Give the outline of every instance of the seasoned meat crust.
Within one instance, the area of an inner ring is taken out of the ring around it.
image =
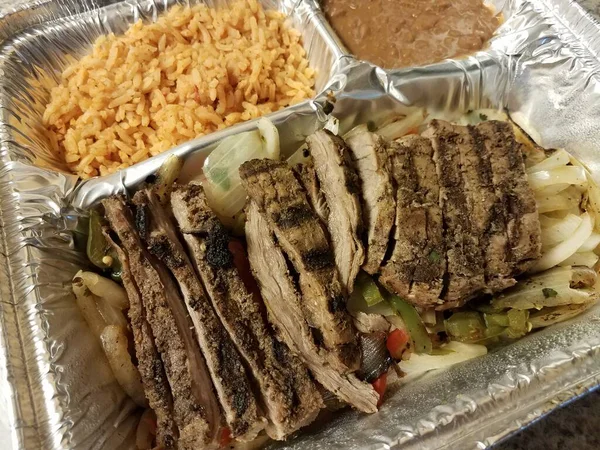
[[[263,299],[267,307],[270,322],[277,331],[278,338],[288,346],[308,367],[317,381],[341,400],[364,412],[373,413],[377,411],[378,395],[370,384],[361,381],[352,374],[340,374],[336,367],[337,356],[322,348],[318,348],[313,341],[310,328],[303,315],[302,300],[294,284],[283,252],[277,243],[268,223],[254,202],[250,202],[247,208],[246,235],[248,243],[248,254],[253,273],[258,282]]]
[[[390,144],[388,148],[389,156],[388,167],[393,179],[396,192],[396,215],[393,248],[391,257],[382,268],[380,280],[387,288],[413,303],[424,308],[439,306],[443,285],[443,277],[446,269],[445,254],[445,245],[443,234],[442,212],[439,203],[439,185],[433,157],[433,151],[429,140],[415,135],[410,135]]]
[[[527,180],[523,157],[522,146],[517,142],[511,125],[505,122],[489,121],[477,125],[476,130],[481,135],[483,144],[490,155],[495,192],[504,209],[509,245],[509,255],[510,261],[514,268],[513,274],[517,275],[529,269],[541,256],[541,229],[534,196]]]
[[[109,233],[105,233],[105,237],[116,252],[121,264],[123,284],[126,290],[130,305],[128,312],[134,339],[134,347],[144,391],[150,407],[155,413],[157,421],[156,434],[156,441],[158,445],[168,449],[175,449],[178,432],[173,417],[173,401],[169,385],[159,353],[155,345],[151,329],[147,321],[140,293],[131,273],[128,256],[119,245],[114,242]]]
[[[232,437],[242,441],[252,441],[266,425],[265,419],[259,414],[257,400],[239,354],[208,299],[182,244],[175,230],[175,226],[153,189],[149,188],[137,192],[133,198],[139,212],[142,207],[147,212],[138,214],[147,217],[145,240],[148,250],[158,259],[164,262],[175,278],[181,290],[190,317],[193,323],[196,337],[205,359]]]
[[[353,166],[359,177],[363,203],[363,219],[366,229],[366,257],[362,269],[370,274],[375,274],[379,269],[387,250],[391,232],[395,218],[395,199],[391,176],[388,169],[389,153],[385,142],[382,137],[365,130],[358,130],[347,137],[346,142],[350,151]]]
[[[162,360],[173,398],[173,415],[179,430],[178,449],[189,449],[209,447],[214,441],[220,420],[219,408],[212,389],[212,383],[203,359],[195,342],[183,303],[166,269],[145,250],[133,224],[133,217],[122,198],[112,197],[103,201],[106,217],[128,255],[131,273],[139,290],[156,346]]]
[[[293,172],[285,163],[265,159],[248,161],[240,166],[240,174],[243,185],[250,198],[254,201],[264,215],[283,249],[291,261],[299,275],[299,282],[303,297],[303,308],[310,326],[317,330],[323,346],[337,356],[337,367],[340,371],[351,372],[358,368],[360,361],[355,332],[349,315],[345,308],[346,300],[335,264],[327,234],[322,224],[307,200],[306,194],[294,176]]]
[[[431,139],[440,187],[440,194],[445,233],[448,283],[443,297],[445,301],[443,308],[455,307],[465,302],[475,293],[485,289],[484,261],[477,232],[477,228],[473,220],[472,202],[469,198],[471,187],[467,184],[469,179],[464,177],[461,161],[461,154],[469,143],[461,133],[452,125],[446,122],[434,119],[422,136]]]
[[[198,271],[220,318],[244,359],[260,389],[263,405],[270,422],[266,429],[270,437],[280,440],[314,420],[322,405],[322,400],[304,365],[272,336],[260,299],[250,293],[239,275],[228,247],[230,239],[225,229],[208,205],[203,189],[198,185],[176,186],[171,197],[173,212],[182,232]]]
[[[364,251],[360,236],[362,232],[362,210],[360,200],[360,188],[359,179],[352,165],[349,149],[341,138],[326,130],[320,130],[309,136],[306,141],[311,154],[321,190],[326,200],[330,212],[327,223],[334,255],[335,263],[338,269],[342,285],[348,293],[352,292],[355,279],[364,261]]]

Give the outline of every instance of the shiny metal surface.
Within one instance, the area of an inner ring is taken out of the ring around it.
[[[136,18],[152,19],[172,2],[108,2],[50,0],[0,18],[0,217],[1,230],[0,311],[0,374],[11,382],[0,384],[0,414],[9,420],[10,436],[0,435],[0,442],[12,442],[12,448],[80,449],[129,448],[136,416],[132,405],[115,382],[100,349],[85,326],[69,292],[69,280],[86,261],[74,239],[85,231],[83,210],[105,196],[133,187],[156,169],[167,154],[174,152],[186,158],[185,177],[197,176],[203,159],[222,137],[255,127],[252,121],[200,138],[121,172],[80,184],[51,153],[39,121],[50,90],[70,56],[83,55],[97,36],[108,31],[121,32]],[[484,106],[508,108],[513,118],[547,147],[565,146],[600,175],[600,93],[599,76],[600,27],[569,0],[498,0],[491,2],[507,19],[487,49],[470,57],[425,67],[386,72],[343,55],[345,51],[324,20],[314,0],[263,1],[287,13],[295,26],[302,30],[311,63],[319,69],[318,98],[271,115],[279,129],[284,152],[290,153],[326,119],[320,108],[330,90],[336,98],[334,114],[340,118],[343,131],[363,121],[376,121],[412,106],[427,107],[430,111],[457,112]],[[600,383],[600,311],[596,308],[574,321],[542,331],[480,359],[402,386],[395,386],[379,414],[368,416],[347,412],[336,417],[331,425],[315,427],[280,448],[389,448],[401,443],[407,448],[485,448],[561,403]]]

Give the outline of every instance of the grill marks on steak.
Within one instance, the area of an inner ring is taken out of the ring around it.
[[[362,213],[359,195],[360,191],[359,179],[352,166],[349,149],[341,138],[326,130],[320,130],[308,137],[306,141],[313,159],[316,173],[330,212],[327,222],[336,265],[340,275],[342,285],[348,293],[352,292],[355,279],[364,260],[364,251],[360,236],[362,229]]]
[[[278,244],[269,224],[255,202],[251,201],[247,208],[246,234],[250,264],[258,282],[263,299],[267,307],[269,319],[277,331],[278,336],[308,367],[317,381],[343,401],[364,412],[373,413],[377,411],[378,396],[370,384],[361,381],[352,374],[341,375],[330,362],[330,355],[327,350],[318,348],[312,339],[311,330],[303,315],[302,299],[296,289],[283,252]]]
[[[467,136],[454,126],[446,122],[438,120],[433,120],[423,135],[431,139],[440,187],[447,252],[447,284],[444,296],[445,303],[443,307],[452,307],[463,303],[475,293],[485,289],[484,262],[476,227],[473,220],[472,199],[468,197],[472,190],[469,178],[464,176],[461,154],[469,144]]]
[[[489,121],[477,125],[476,130],[482,136],[483,144],[490,155],[494,183],[496,195],[501,200],[506,216],[506,227],[508,236],[510,264],[513,266],[515,275],[523,272],[530,268],[541,255],[541,230],[534,195],[528,183],[525,170],[521,145],[516,141],[511,125],[505,122]]]
[[[395,204],[394,191],[390,174],[386,167],[388,163],[388,153],[386,144],[382,137],[365,130],[353,132],[346,140],[350,152],[353,165],[360,179],[363,204],[363,219],[366,229],[366,257],[362,269],[372,275],[378,271],[386,253],[395,217]]]
[[[390,144],[388,167],[393,179],[396,192],[396,211],[393,250],[389,261],[382,267],[380,280],[387,288],[413,303],[423,307],[430,307],[438,304],[443,285],[443,278],[446,267],[445,260],[445,247],[443,235],[442,214],[439,204],[439,186],[433,158],[433,151],[429,140],[415,135],[410,135]]]
[[[286,163],[269,160],[254,160],[244,163],[240,168],[241,180],[250,198],[258,207],[299,275],[299,282],[303,297],[303,309],[311,327],[316,328],[322,337],[323,344],[334,356],[333,361],[341,372],[351,372],[358,368],[360,361],[360,354],[357,347],[355,332],[345,305],[346,301],[334,261],[327,235],[319,219],[312,209],[300,184]]]
[[[307,198],[316,213],[321,220],[323,224],[327,225],[330,212],[325,197],[322,192],[312,158],[310,158],[307,162],[295,165],[294,170],[297,177],[307,193]]]
[[[197,340],[204,356],[228,426],[232,437],[244,441],[252,440],[266,425],[264,418],[260,416],[256,399],[239,354],[216,314],[179,239],[171,219],[152,189],[145,189],[135,194],[134,201],[140,212],[139,216],[146,216],[146,243],[150,252],[167,266],[179,284],[190,317],[194,326]]]
[[[260,389],[264,406],[270,420],[266,431],[273,439],[283,439],[291,433],[314,420],[322,405],[320,396],[307,371],[300,361],[273,337],[258,300],[247,290],[234,265],[232,256],[228,249],[229,237],[223,226],[207,204],[205,195],[200,185],[177,186],[171,196],[173,211],[188,246],[194,262],[208,292],[217,313],[252,373]]]
[[[501,188],[495,185],[490,151],[486,145],[483,137],[476,127],[468,126],[466,131],[470,136],[471,146],[465,154],[461,153],[463,168],[471,179],[472,193],[472,212],[473,222],[478,235],[485,262],[485,279],[487,286],[486,290],[493,293],[507,288],[514,285],[516,281],[512,276],[514,272],[510,262],[505,212],[503,206]]]
[[[173,401],[169,385],[160,356],[155,344],[151,329],[145,316],[145,312],[140,293],[131,273],[128,256],[121,247],[114,242],[107,232],[105,235],[107,240],[116,252],[122,267],[122,280],[128,296],[130,306],[128,312],[134,339],[134,346],[143,387],[151,409],[155,412],[157,420],[156,437],[157,445],[166,449],[174,449],[177,438],[177,428],[173,418]]]
[[[214,441],[220,420],[219,408],[213,393],[211,380],[192,333],[185,309],[177,290],[164,267],[145,250],[133,224],[133,218],[123,199],[118,197],[113,197],[103,201],[107,218],[127,254],[132,276],[139,290],[146,313],[146,317],[155,340],[155,344],[162,360],[173,398],[173,416],[179,430],[178,448],[187,449],[210,447]]]

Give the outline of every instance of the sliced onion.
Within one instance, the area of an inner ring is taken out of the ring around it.
[[[566,240],[557,245],[542,255],[542,256],[535,265],[532,270],[532,272],[538,272],[546,270],[560,263],[575,253],[592,234],[593,226],[593,221],[588,213],[584,213],[581,217],[583,221],[573,234]]]
[[[97,308],[100,313],[104,319],[107,325],[114,325],[122,327],[127,328],[128,324],[126,319],[123,313],[120,309],[115,307],[102,298],[97,296],[94,296]]]
[[[588,302],[580,304],[573,304],[554,307],[544,308],[539,311],[533,312],[528,319],[532,326],[532,329],[536,329],[545,327],[568,320],[580,314],[589,309],[597,303],[597,297]]]
[[[541,171],[545,171],[557,168],[557,167],[566,166],[570,161],[570,154],[563,149],[555,151],[552,155],[540,162],[528,168],[527,171],[528,174]]]
[[[105,320],[98,310],[94,296],[88,288],[86,287],[81,279],[76,279],[72,284],[72,289],[75,295],[77,304],[84,318],[94,335],[99,338],[103,330],[107,325]]]
[[[599,258],[600,257],[593,252],[590,251],[586,252],[578,252],[574,254],[559,264],[561,266],[586,266],[591,268],[595,265]]]
[[[410,131],[419,127],[423,123],[424,117],[424,112],[422,109],[418,109],[408,114],[403,118],[392,122],[378,129],[376,133],[380,135],[385,139],[390,140],[394,140],[406,135]]]
[[[265,158],[269,156],[264,147],[259,130],[252,131],[243,133],[225,138],[209,156],[206,160],[203,167],[205,178],[203,184],[210,206],[227,225],[231,225],[236,217],[245,205],[246,194],[241,184],[239,173],[239,166],[250,159]]]
[[[592,233],[591,235],[578,250],[578,252],[593,252],[600,244],[600,233]]]
[[[573,234],[582,223],[582,218],[579,216],[570,214],[561,220],[554,219],[556,223],[548,227],[543,227],[541,235],[542,242],[542,246],[550,248],[564,241],[573,235]]]
[[[556,195],[548,196],[539,197],[541,196],[536,196],[536,202],[537,210],[539,214],[552,212],[559,211],[565,211],[573,209],[579,207],[579,201],[574,198],[566,195],[562,192]]]
[[[553,184],[535,192],[536,200],[541,200],[546,197],[554,196],[567,189],[571,185],[565,184]]]
[[[278,160],[280,157],[280,143],[278,130],[275,126],[269,119],[262,117],[257,123],[257,127],[263,141],[264,149],[267,158]]]
[[[116,379],[125,392],[140,406],[147,406],[147,402],[145,397],[138,370],[132,362],[128,349],[129,345],[127,336],[124,328],[113,325],[108,325],[102,332],[100,337],[103,348]]]
[[[587,179],[585,171],[582,167],[574,166],[564,166],[549,170],[541,171],[529,174],[528,179],[530,185],[533,190],[539,190],[552,185],[561,184],[565,184],[581,186],[587,186]]]
[[[530,309],[538,309],[569,304],[580,304],[590,301],[591,296],[596,296],[594,289],[579,288],[579,284],[584,285],[580,280],[584,280],[587,285],[590,281],[588,277],[595,274],[591,269],[566,266],[568,267],[556,267],[550,270],[529,277],[521,281],[515,286],[500,294],[491,301],[491,305],[494,310],[503,310],[509,308],[521,310]]]
[[[85,286],[95,295],[103,299],[114,307],[122,310],[129,307],[129,302],[124,288],[115,282],[107,278],[101,276],[93,272],[86,272],[80,271],[75,275],[74,279],[81,279]]]
[[[474,344],[469,344],[452,341],[438,349],[440,354],[413,354],[410,359],[399,363],[400,369],[408,375],[413,375],[433,370],[441,369],[487,354],[487,349],[484,345]]]

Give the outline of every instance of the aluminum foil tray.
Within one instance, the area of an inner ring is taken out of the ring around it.
[[[203,137],[113,175],[79,183],[51,153],[39,119],[50,92],[65,64],[88,50],[97,36],[110,31],[121,32],[136,19],[154,20],[172,1],[53,0],[23,4],[17,9],[0,12],[0,442],[3,449],[133,449],[133,433],[138,413],[114,380],[100,348],[83,321],[68,287],[74,273],[88,264],[79,244],[85,237],[85,209],[109,195],[131,189],[159,166],[166,155],[174,152],[186,158],[183,177],[195,178],[206,155],[226,136],[256,127],[252,121]],[[600,175],[600,64],[600,26],[571,0],[497,0],[490,2],[506,19],[489,48],[470,57],[420,68],[385,71],[345,55],[345,49],[326,22],[315,0],[264,0],[264,6],[284,11],[302,32],[311,64],[319,70],[317,98],[270,115],[280,132],[283,151],[289,153],[326,120],[321,107],[331,93],[336,99],[334,114],[340,118],[342,131],[364,121],[376,121],[415,106],[448,113],[481,107],[507,108],[513,118],[546,147],[565,147]],[[314,426],[278,448],[353,448],[464,449],[488,447],[563,403],[600,385],[600,308],[595,308],[575,320],[546,329],[478,359],[391,389],[379,414],[367,416],[348,411],[335,417],[330,424]]]

